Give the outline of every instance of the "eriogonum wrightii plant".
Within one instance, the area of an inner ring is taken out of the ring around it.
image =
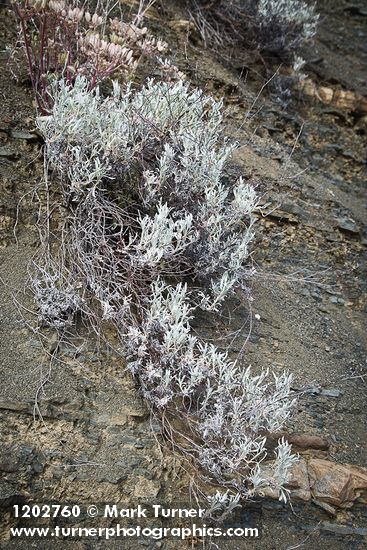
[[[140,92],[114,83],[112,96],[103,97],[97,88],[91,91],[88,78],[77,76],[72,86],[65,79],[53,86],[51,114],[37,119],[38,126],[44,137],[46,161],[53,168],[53,186],[59,183],[68,211],[62,236],[62,254],[57,268],[55,259],[38,268],[33,283],[41,321],[64,331],[77,309],[98,333],[102,322],[112,323],[119,337],[119,348],[126,357],[129,369],[139,382],[142,393],[162,420],[163,430],[183,453],[196,461],[209,478],[248,497],[270,485],[279,489],[281,498],[286,499],[285,490],[289,469],[295,459],[286,441],[280,441],[273,461],[261,466],[266,456],[266,434],[282,427],[293,407],[290,391],[291,376],[285,374],[253,373],[192,332],[191,321],[199,309],[218,311],[229,294],[245,288],[250,271],[247,266],[257,198],[254,188],[241,178],[233,182],[224,177],[227,163],[235,146],[222,138],[222,105],[180,81],[173,84],[149,82]],[[44,297],[50,293],[55,296],[56,306]]]
[[[42,113],[48,113],[52,105],[52,99],[49,92],[51,82],[62,77],[70,85],[77,76],[86,76],[90,90],[107,78],[117,74],[126,78],[133,73],[142,58],[153,58],[159,60],[168,47],[166,43],[153,37],[142,24],[139,14],[131,22],[126,22],[119,18],[108,17],[108,9],[104,12],[91,12],[79,6],[77,1],[57,0],[14,0],[13,5],[21,30],[21,38],[26,56],[31,80],[38,106]]]

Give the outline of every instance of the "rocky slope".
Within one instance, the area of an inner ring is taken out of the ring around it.
[[[226,132],[241,142],[232,169],[257,183],[268,215],[259,218],[253,260],[258,272],[251,284],[253,304],[230,303],[227,316],[214,325],[205,318],[198,320],[198,330],[225,346],[232,331],[241,329],[230,351],[240,350],[253,324],[243,363],[256,367],[287,368],[294,374],[294,388],[299,394],[299,409],[287,431],[318,436],[328,443],[320,449],[306,441],[298,447],[308,468],[292,486],[296,490],[304,489],[304,501],[293,498],[293,509],[269,498],[251,505],[243,511],[241,522],[262,525],[262,539],[251,543],[255,549],[315,548],[315,543],[326,549],[362,548],[366,533],[365,482],[352,477],[354,469],[334,470],[333,462],[366,467],[366,317],[365,313],[366,285],[363,273],[367,240],[365,197],[367,120],[363,113],[309,101],[295,93],[286,108],[276,100],[276,92],[268,86],[254,104],[257,94],[269,74],[248,52],[224,48],[217,52],[205,48],[191,26],[183,3],[166,2],[152,12],[150,24],[168,40],[180,69],[186,72],[191,81],[217,97],[223,96],[228,111]],[[148,411],[119,358],[99,351],[91,335],[74,342],[74,348],[64,343],[57,351],[58,361],[49,373],[49,355],[55,352],[52,334],[44,347],[22,319],[32,317],[19,304],[32,310],[32,301],[27,292],[27,266],[37,248],[37,197],[32,191],[42,177],[41,144],[33,131],[34,109],[27,79],[14,82],[8,65],[9,51],[5,49],[14,39],[14,23],[6,7],[1,8],[0,171],[1,306],[0,397],[0,473],[0,505],[4,514],[1,530],[3,548],[50,548],[48,541],[7,541],[9,527],[13,522],[11,504],[29,501],[124,502],[158,499],[165,502],[188,501],[189,476],[183,463],[159,445],[159,425],[149,419]],[[305,52],[306,72],[317,85],[365,93],[367,17],[363,2],[318,1],[323,18],[314,49]],[[53,547],[94,548],[124,548],[123,542],[53,541]],[[149,548],[189,548],[188,544],[168,541],[151,543]],[[220,540],[219,548],[244,548],[249,542],[237,540],[230,544]],[[34,397],[41,385],[39,404],[41,415],[34,413]],[[126,548],[140,548],[141,543],[129,541]],[[345,473],[345,484],[337,484]]]

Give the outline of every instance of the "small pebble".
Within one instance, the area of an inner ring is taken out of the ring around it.
[[[341,393],[342,394],[341,390],[335,389],[322,389],[321,391],[321,395],[327,397],[340,397]]]

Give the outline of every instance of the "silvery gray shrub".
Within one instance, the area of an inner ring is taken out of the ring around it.
[[[220,44],[223,34],[227,34],[228,40],[240,40],[252,49],[274,53],[280,56],[288,57],[297,53],[305,43],[311,40],[316,33],[319,16],[316,12],[315,4],[307,3],[303,0],[214,0],[210,2],[199,2],[195,1],[193,15],[199,30],[205,39],[212,36],[216,42]],[[226,28],[228,32],[224,32]]]
[[[162,420],[165,429],[185,455],[193,458],[216,483],[236,490],[242,497],[250,497],[268,485],[278,488],[281,499],[286,499],[286,485],[290,468],[296,459],[286,441],[280,439],[273,462],[262,464],[267,457],[266,434],[281,429],[291,413],[295,402],[290,396],[291,376],[284,372],[278,376],[265,371],[256,374],[193,333],[190,322],[198,310],[219,311],[228,295],[245,288],[251,271],[247,266],[257,200],[255,189],[241,178],[232,182],[225,181],[225,168],[235,145],[222,138],[222,105],[180,81],[174,84],[150,81],[140,92],[114,82],[112,95],[103,98],[98,89],[89,90],[87,80],[78,76],[73,87],[61,80],[53,90],[53,107],[51,115],[37,118],[37,124],[45,139],[45,159],[54,172],[50,185],[61,189],[68,210],[62,236],[64,254],[59,269],[59,280],[47,275],[47,265],[38,272],[33,284],[43,320],[59,328],[54,307],[44,301],[43,288],[55,285],[54,295],[67,296],[65,307],[78,307],[99,332],[101,320],[111,322],[119,335],[120,347],[130,370],[139,382],[142,393]]]

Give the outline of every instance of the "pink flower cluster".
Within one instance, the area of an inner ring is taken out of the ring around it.
[[[130,23],[126,23],[115,18],[110,20],[110,28],[113,34],[111,36],[116,42],[125,41],[132,47],[133,46],[139,49],[143,54],[148,56],[162,53],[166,51],[168,47],[164,41],[157,39],[148,33],[148,29],[145,27],[141,28],[131,22]]]
[[[125,71],[129,68],[134,69],[137,64],[137,59],[134,60],[134,54],[133,50],[115,43],[100,38],[99,33],[95,32],[80,37],[78,44],[82,53],[85,54],[85,61],[81,66],[78,72],[82,74],[88,74],[89,70],[95,68],[105,78],[120,68]]]

